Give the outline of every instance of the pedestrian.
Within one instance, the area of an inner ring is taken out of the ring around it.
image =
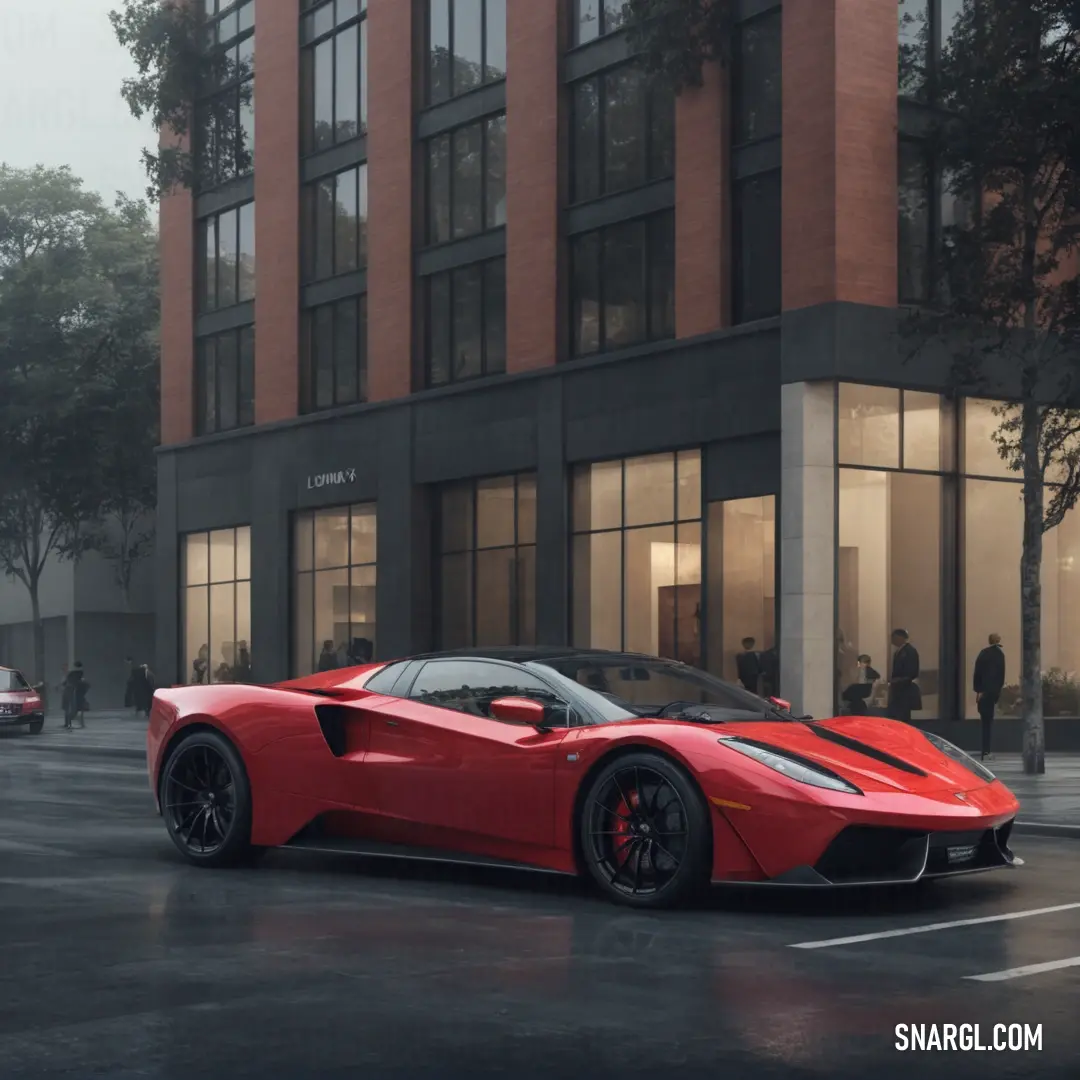
[[[146,663],[134,667],[131,679],[131,694],[136,716],[143,714],[149,717],[152,704],[154,689],[154,681],[152,673]]]
[[[738,680],[745,689],[755,694],[759,693],[762,670],[760,657],[756,650],[756,639],[748,636],[742,639],[742,651],[736,655],[736,667]]]
[[[339,666],[337,652],[332,639],[326,639],[323,643],[322,650],[319,658],[317,671],[323,672],[337,669]]]
[[[87,693],[90,687],[86,681],[82,661],[76,661],[73,668],[65,675],[63,696],[65,723],[63,728],[71,730],[75,720],[79,719],[79,726],[85,728],[85,712],[88,706],[87,701]]]
[[[922,710],[921,691],[917,682],[920,672],[920,660],[917,650],[910,640],[910,636],[905,629],[897,629],[892,632],[891,641],[896,651],[893,658],[888,697],[888,716],[910,724],[913,711]]]
[[[70,731],[72,713],[71,704],[74,698],[74,686],[68,664],[65,663],[62,668],[62,680],[59,686],[61,693],[61,702],[64,718],[63,728]]]
[[[973,686],[981,722],[981,759],[992,759],[992,730],[996,707],[1005,684],[1006,666],[1000,634],[991,633],[988,638],[988,646],[981,650],[975,661],[973,677]]]
[[[196,658],[192,661],[193,673],[193,682],[199,685],[204,684],[208,681],[209,659],[209,647],[205,642],[199,649]]]
[[[759,657],[761,672],[761,696],[769,698],[778,694],[780,690],[779,667],[779,659],[778,650],[775,644],[762,652]]]
[[[857,659],[857,665],[855,681],[845,688],[842,694],[842,700],[845,712],[850,715],[855,714],[857,710],[865,714],[866,703],[872,698],[875,684],[881,677],[879,672],[873,668],[871,655],[865,654],[860,654]]]

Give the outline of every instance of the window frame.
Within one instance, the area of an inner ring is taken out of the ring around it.
[[[521,563],[521,552],[531,548],[534,557],[533,576],[533,626],[524,635],[523,597],[516,591],[511,600],[510,623],[513,637],[518,639],[507,644],[526,645],[534,643],[536,638],[535,604],[537,567],[535,557],[537,547],[535,511],[532,540],[522,540],[521,521],[522,485],[531,479],[535,508],[537,475],[534,470],[451,482],[439,486],[434,509],[435,527],[434,624],[440,648],[477,647],[477,625],[478,599],[477,570],[480,553],[496,551],[512,551],[517,562]],[[478,543],[479,491],[485,480],[513,480],[513,529],[514,539],[512,543],[480,547]],[[469,581],[468,640],[459,646],[448,646],[444,638],[445,599],[444,593],[445,565],[448,556],[464,556],[469,566]],[[455,487],[468,488],[470,504],[467,542],[462,546],[448,546],[444,537],[445,519],[442,496]]]
[[[257,251],[252,261],[252,290],[250,295],[241,295],[241,284],[244,279],[242,271],[241,245],[244,211],[250,207],[252,235],[255,236],[255,199],[248,199],[243,202],[230,206],[198,218],[196,222],[197,315],[206,315],[230,309],[254,300],[257,292]],[[232,283],[234,300],[230,303],[222,304],[221,299],[221,219],[228,214],[235,214],[235,250],[237,254]],[[209,240],[213,237],[213,251],[214,301],[212,305],[207,303],[207,294],[209,286]]]
[[[301,309],[300,346],[299,352],[301,414],[308,415],[365,403],[368,398],[368,293],[364,291]],[[339,400],[338,339],[338,308],[347,302],[356,304],[357,346],[356,380],[357,396],[351,399]],[[329,309],[331,319],[331,404],[317,405],[318,356],[317,351],[318,330],[317,323],[318,313]]]
[[[569,36],[572,48],[581,48],[603,40],[626,29],[622,23],[610,29],[607,28],[607,13],[606,0],[597,0],[597,34],[582,41],[580,35],[581,21],[580,0],[568,0],[570,10],[569,15]]]
[[[782,294],[783,245],[782,238],[783,171],[777,168],[736,178],[731,187],[731,217],[732,233],[731,256],[731,309],[733,325],[740,325],[780,316],[783,307]],[[775,291],[775,304],[759,315],[748,302],[749,284],[745,270],[746,264],[742,257],[743,240],[748,231],[744,215],[741,211],[746,205],[744,193],[756,183],[776,183],[776,227]]]
[[[674,300],[677,257],[674,250],[675,238],[675,209],[671,208],[618,220],[594,229],[570,236],[567,279],[570,295],[570,361],[578,360],[662,341],[673,340],[676,335],[673,310],[670,332],[654,333],[656,270],[656,226],[666,217],[670,219],[672,254],[670,296]],[[611,231],[638,224],[643,230],[644,242],[642,266],[643,312],[646,330],[639,341],[609,345],[607,341],[605,262],[606,243]],[[597,253],[596,300],[598,311],[598,348],[586,352],[578,350],[581,298],[577,288],[578,246],[587,243],[596,237]]]
[[[367,22],[369,0],[358,0],[358,13],[339,21],[337,17],[337,0],[304,0],[300,13],[300,36],[301,46],[300,69],[300,114],[299,132],[301,157],[310,157],[366,137],[368,125],[369,88],[367,75],[369,48]],[[337,122],[338,110],[338,74],[339,36],[357,26],[357,133],[347,138],[338,138]],[[316,78],[315,63],[316,49],[327,42],[332,42],[330,71],[331,105],[330,142],[324,146],[316,145],[315,88]],[[316,15],[327,8],[332,12],[331,27],[315,35],[314,28]],[[309,63],[311,86],[307,85]],[[312,31],[308,37],[308,25]]]
[[[197,437],[243,429],[254,425],[256,329],[254,323],[196,338],[194,372],[194,430]],[[236,352],[236,400],[237,424],[221,426],[221,365],[218,355],[218,342],[225,338],[234,339]],[[204,392],[210,380],[207,368],[207,357],[211,347],[213,351],[214,426],[208,426],[208,399]],[[245,388],[250,388],[250,396],[245,396]],[[245,350],[245,339],[251,344]]]
[[[732,51],[730,87],[731,99],[731,142],[734,149],[750,146],[772,139],[782,137],[782,122],[783,78],[782,61],[777,73],[779,115],[776,129],[742,138],[738,137],[742,128],[743,109],[747,102],[742,91],[747,88],[743,80],[745,54],[743,47],[747,31],[766,25],[775,26],[780,50],[783,45],[783,30],[782,11],[778,6],[739,22],[734,27],[735,38]]]
[[[504,127],[502,194],[505,207],[507,178],[505,169],[506,109],[502,109],[441,131],[421,142],[424,202],[424,221],[423,234],[425,248],[431,249],[462,242],[505,228],[505,223],[488,225],[492,186],[489,167],[490,155],[490,124],[502,119]],[[477,216],[481,226],[478,230],[455,235],[455,194],[457,183],[454,141],[458,134],[472,127],[480,128],[480,203]],[[433,226],[435,185],[432,164],[432,149],[439,140],[447,140],[448,150],[445,157],[447,172],[446,191],[448,215],[447,220],[449,235],[444,239],[435,239]]]
[[[670,132],[671,136],[671,167],[669,171],[654,172],[657,131],[656,119],[664,94],[661,86],[642,72],[642,84],[645,99],[636,140],[640,144],[643,163],[641,182],[620,188],[608,188],[606,181],[610,147],[608,141],[607,80],[617,73],[637,67],[637,61],[633,57],[568,84],[569,142],[569,166],[568,170],[569,206],[578,206],[600,199],[635,191],[654,183],[675,178],[675,96],[671,96]],[[591,81],[596,84],[596,143],[590,154],[597,166],[597,194],[585,196],[580,195],[578,168],[579,161],[578,116],[576,101],[578,89]]]
[[[204,0],[207,6],[214,4],[218,7],[216,14],[205,13],[203,48],[208,51],[236,49],[239,57],[240,46],[250,39],[252,60],[249,70],[238,65],[232,77],[196,97],[195,112],[209,111],[211,122],[220,102],[227,97],[235,99],[236,129],[230,167],[227,171],[222,168],[222,145],[220,132],[215,121],[213,135],[205,138],[205,119],[195,124],[195,189],[201,194],[253,174],[255,165],[254,126],[255,94],[255,0],[222,3],[218,0]],[[247,167],[241,168],[241,140],[244,134],[243,117],[245,87],[249,87],[252,122],[251,145],[248,151],[250,162]],[[237,23],[235,31],[221,41],[219,35],[222,24],[235,16]],[[250,20],[240,25],[240,16],[250,11]]]
[[[493,78],[488,78],[489,62],[488,35],[489,24],[488,13],[488,4],[494,2],[505,6],[514,0],[481,0],[481,58],[480,62],[481,80],[478,85],[459,92],[454,90],[456,61],[455,44],[455,13],[458,0],[445,0],[447,5],[448,47],[447,77],[449,90],[446,96],[436,100],[433,94],[432,63],[432,6],[437,0],[425,0],[423,15],[424,51],[423,103],[426,108],[443,105],[485,88],[506,81],[506,74]]]
[[[421,277],[423,321],[423,385],[425,389],[433,389],[455,385],[506,373],[506,255],[499,255],[492,258],[465,264]],[[453,359],[456,345],[455,306],[455,275],[474,270],[479,271],[481,301],[479,314],[481,355],[479,373],[455,377]],[[447,286],[447,305],[449,340],[447,379],[436,383],[431,376],[434,357],[434,320],[432,316],[432,291],[436,283],[446,280]],[[489,361],[490,338],[489,333],[492,323],[489,314],[488,277],[490,269],[502,263],[503,333],[503,354],[500,366],[492,368]]]
[[[300,215],[301,241],[301,283],[305,286],[328,281],[348,275],[366,272],[369,252],[368,231],[369,220],[368,205],[368,164],[366,160],[322,175],[302,185]],[[348,173],[356,173],[357,215],[357,234],[356,267],[340,270],[336,269],[338,260],[337,199],[336,191],[338,179]],[[334,185],[333,210],[331,217],[329,262],[330,272],[324,275],[319,273],[320,257],[318,202],[320,185],[330,182]]]

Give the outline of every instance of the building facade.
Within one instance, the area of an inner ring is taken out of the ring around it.
[[[779,655],[779,691],[807,713],[831,714],[861,652],[887,673],[890,629],[906,627],[922,656],[923,707],[915,721],[959,732],[975,714],[970,667],[989,632],[1003,634],[1012,682],[1019,677],[1019,486],[995,454],[991,402],[951,400],[940,357],[906,358],[896,333],[898,306],[929,296],[933,246],[961,206],[946,197],[918,138],[932,100],[933,55],[958,6],[951,0],[856,3],[834,0],[742,0],[731,65],[675,99],[640,76],[619,23],[622,0],[206,0],[211,39],[234,55],[236,77],[215,92],[237,96],[240,124],[200,150],[200,184],[163,199],[163,445],[159,456],[157,669],[167,680],[282,679],[334,663],[468,644],[567,643],[658,652],[732,677],[743,638]],[[1080,665],[1080,626],[1074,627],[1080,519],[1059,529],[1047,549],[1046,661],[1062,684],[1047,743],[1070,739]],[[898,49],[923,49],[921,73],[898,87]],[[1015,725],[1002,725],[1003,746],[1019,740]]]

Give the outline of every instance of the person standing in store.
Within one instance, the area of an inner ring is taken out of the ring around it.
[[[328,639],[323,642],[322,650],[319,659],[317,668],[318,672],[322,672],[339,669],[339,665],[337,652],[333,640]]]
[[[989,644],[977,656],[974,667],[973,685],[981,723],[981,757],[984,761],[991,757],[992,729],[996,707],[1005,684],[1006,667],[1000,634],[991,633],[988,638]]]
[[[759,693],[761,676],[761,660],[759,654],[755,651],[756,639],[748,636],[741,640],[743,651],[736,655],[736,668],[738,680],[743,687],[754,694]]]
[[[891,636],[891,641],[896,651],[893,658],[888,697],[888,717],[910,724],[913,711],[921,711],[922,705],[921,692],[917,682],[920,672],[920,662],[919,655],[906,629],[895,629]]]

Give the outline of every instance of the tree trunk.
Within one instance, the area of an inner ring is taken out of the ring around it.
[[[28,585],[31,600],[34,661],[34,683],[46,685],[45,660],[45,637],[38,590],[39,582],[37,576],[31,576]]]
[[[1024,521],[1020,574],[1021,582],[1021,603],[1022,657],[1021,682],[1023,729],[1023,767],[1026,775],[1045,773],[1045,744],[1041,663],[1041,567],[1043,547],[1044,480],[1040,455],[1041,417],[1039,407],[1030,401],[1023,405],[1022,428]]]

